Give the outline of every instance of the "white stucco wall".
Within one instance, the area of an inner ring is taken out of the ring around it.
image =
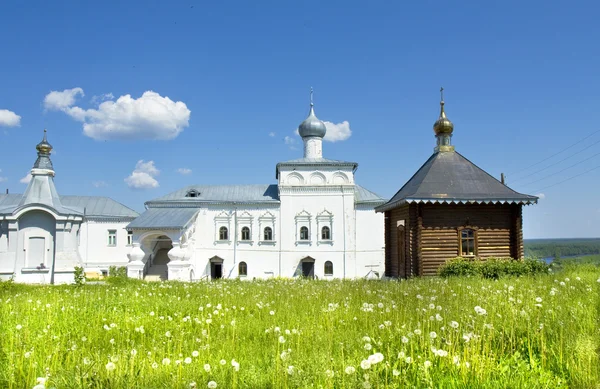
[[[352,169],[324,168],[316,171],[308,166],[280,170],[279,190],[280,204],[259,204],[215,205],[197,204],[200,208],[195,220],[182,231],[172,231],[168,234],[174,244],[173,255],[186,258],[169,263],[169,277],[187,280],[193,271],[193,279],[211,279],[211,261],[221,264],[224,278],[239,278],[239,263],[246,262],[247,275],[240,278],[248,279],[278,277],[293,277],[302,274],[302,261],[314,262],[314,276],[320,279],[366,277],[371,270],[383,275],[384,250],[383,214],[378,214],[371,208],[355,204],[354,179]],[[142,241],[144,236],[152,236],[160,232],[135,231],[134,241],[140,244],[147,257],[149,251]],[[272,228],[274,240],[266,242],[263,238],[265,226]],[[320,239],[322,226],[330,227],[331,240]],[[309,229],[309,240],[300,240],[300,229],[303,225]],[[244,241],[241,237],[243,227],[249,227],[251,235],[250,240]],[[220,240],[219,231],[222,226],[228,229],[228,240]],[[333,275],[325,275],[325,264],[329,260],[333,266]],[[179,246],[186,255],[178,254]],[[140,265],[136,265],[137,273]]]
[[[125,228],[130,221],[114,222],[97,221],[91,220],[83,224],[79,238],[79,252],[86,271],[97,271],[108,270],[110,266],[126,266],[128,262],[127,254],[131,251],[132,246],[127,244],[127,236],[128,234]],[[108,230],[116,230],[116,245],[112,246],[108,244]]]

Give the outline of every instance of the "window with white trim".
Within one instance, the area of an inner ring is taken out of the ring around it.
[[[331,232],[329,227],[327,226],[323,226],[321,230],[321,240],[331,240]]]
[[[239,276],[247,276],[247,266],[246,262],[240,262],[238,266],[238,272]]]
[[[108,246],[116,246],[117,242],[117,231],[115,230],[108,230]]]
[[[133,244],[133,231],[128,231],[127,238],[127,245],[130,246]]]
[[[228,228],[224,226],[221,226],[219,229],[219,240],[228,240]]]
[[[309,240],[309,231],[307,227],[306,226],[302,226],[300,229],[300,240]]]
[[[264,229],[264,233],[263,240],[265,241],[269,241],[273,240],[273,235],[272,228],[270,227],[265,227]]]
[[[251,236],[250,232],[250,228],[248,227],[243,227],[241,230],[241,240],[246,241],[250,240],[250,236]]]

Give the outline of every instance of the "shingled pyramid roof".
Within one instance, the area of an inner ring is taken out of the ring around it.
[[[457,152],[435,152],[395,195],[390,201],[376,208],[380,212],[387,211],[405,203],[417,202],[426,203],[504,203],[533,204],[537,202],[538,197],[518,193],[499,181]]]

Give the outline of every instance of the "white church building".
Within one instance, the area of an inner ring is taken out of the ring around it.
[[[109,198],[90,196],[63,196],[58,194],[54,182],[55,173],[50,157],[52,149],[46,137],[36,146],[38,157],[31,172],[31,179],[24,194],[0,194],[0,278],[30,283],[60,283],[73,281],[75,267],[82,267],[87,274],[106,275],[111,266],[126,267],[128,276],[139,279],[192,281],[225,278],[255,279],[302,276],[321,279],[342,278],[379,278],[384,273],[384,215],[373,211],[375,207],[384,204],[386,200],[355,183],[357,163],[326,159],[322,155],[322,142],[326,132],[326,125],[316,117],[312,102],[309,115],[297,129],[304,142],[304,158],[278,163],[276,167],[277,184],[254,185],[192,185],[145,203],[146,211],[141,214]]]
[[[0,194],[0,279],[13,279],[17,282],[34,283],[57,283],[72,282],[75,267],[98,270],[101,274],[107,272],[110,266],[126,266],[128,262],[127,254],[131,249],[131,236],[124,228],[138,216],[137,212],[107,197],[85,196],[62,196],[58,194],[54,182],[55,173],[50,157],[52,147],[47,141],[45,131],[43,141],[36,146],[38,157],[31,172],[31,179],[24,194]]]
[[[276,167],[277,184],[253,185],[191,185],[145,203],[146,211],[128,225],[127,230],[133,233],[133,247],[130,253],[127,272],[130,277],[178,280],[204,280],[224,278],[260,279],[264,278],[302,276],[321,279],[338,278],[378,278],[384,274],[384,225],[383,214],[374,212],[375,207],[384,204],[386,200],[355,183],[356,163],[322,158],[322,142],[326,132],[325,124],[316,117],[312,102],[309,115],[300,125],[298,131],[304,142],[304,158],[278,163]]]

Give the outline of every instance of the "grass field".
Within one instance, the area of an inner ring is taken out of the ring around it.
[[[597,388],[600,381],[600,268],[590,265],[564,268],[560,273],[546,276],[493,281],[478,279],[415,279],[403,282],[274,280],[262,282],[219,282],[190,284],[133,282],[122,285],[48,286],[14,286],[0,288],[0,388],[395,388],[399,387],[448,388]]]

